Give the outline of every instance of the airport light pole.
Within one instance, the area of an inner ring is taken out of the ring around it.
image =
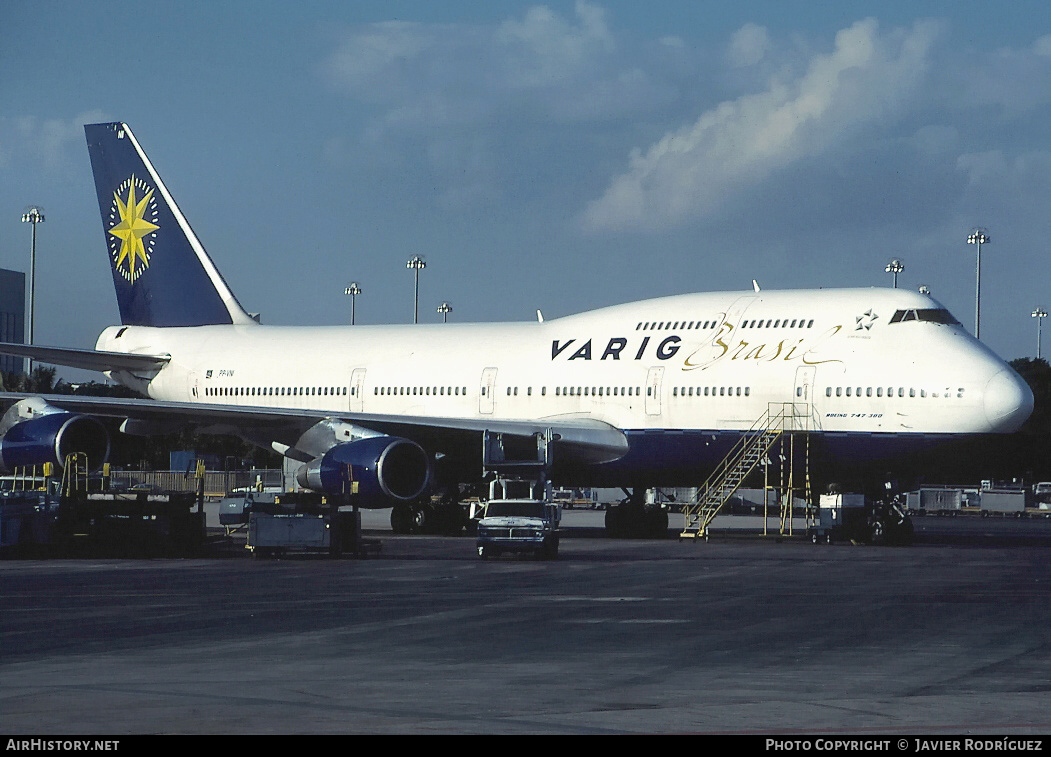
[[[902,260],[898,258],[892,258],[889,262],[885,269],[885,271],[892,274],[893,278],[893,288],[897,289],[897,284],[898,274],[904,270],[904,264]]]
[[[454,310],[448,301],[444,301],[438,306],[437,311],[438,313],[443,315],[443,322],[447,323],[448,318],[448,314]]]
[[[35,335],[35,279],[36,257],[36,230],[37,224],[45,221],[43,208],[38,206],[28,206],[24,211],[21,221],[32,224],[31,245],[30,279],[29,314],[29,345],[33,346]],[[31,379],[33,367],[33,358],[27,358],[27,379]]]
[[[990,240],[985,229],[980,227],[974,229],[967,237],[968,243],[977,245],[976,276],[975,335],[976,339],[980,339],[980,285],[981,263],[981,248],[982,244],[988,243]]]
[[[1037,319],[1037,345],[1036,358],[1041,360],[1041,354],[1042,320],[1049,314],[1044,309],[1037,307],[1030,316]]]
[[[362,293],[362,290],[358,282],[351,282],[345,289],[344,294],[350,296],[352,300],[352,317],[351,324],[355,326],[356,314],[356,296]]]
[[[419,274],[420,270],[426,267],[426,263],[422,257],[417,255],[407,261],[407,268],[414,270],[415,276],[414,320],[414,324],[418,324],[419,279]]]

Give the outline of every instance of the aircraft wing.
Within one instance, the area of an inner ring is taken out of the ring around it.
[[[95,350],[51,347],[0,342],[0,354],[27,357],[40,362],[102,372],[114,370],[137,371],[159,370],[170,360],[170,356],[99,351]]]
[[[136,420],[163,426],[192,425],[217,433],[243,431],[274,434],[292,441],[320,421],[336,419],[382,433],[411,439],[428,448],[440,451],[476,438],[484,431],[525,437],[551,430],[560,449],[576,462],[594,464],[617,460],[628,451],[627,438],[621,430],[595,419],[570,417],[524,420],[481,419],[391,415],[318,410],[207,404],[78,395],[29,395],[22,393],[0,392],[0,402],[10,402],[36,396],[55,407],[78,413]]]

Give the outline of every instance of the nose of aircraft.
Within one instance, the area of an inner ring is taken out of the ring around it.
[[[986,385],[983,396],[985,412],[993,432],[1011,432],[1017,430],[1031,414],[1034,406],[1034,397],[1032,391],[1023,379],[1011,369],[1004,369],[992,377]]]

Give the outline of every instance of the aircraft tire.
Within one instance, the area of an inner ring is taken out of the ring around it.
[[[394,534],[407,534],[411,533],[413,525],[413,510],[410,506],[404,505],[397,505],[392,508],[391,515],[391,527]]]

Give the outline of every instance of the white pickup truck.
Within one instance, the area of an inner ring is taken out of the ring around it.
[[[536,482],[503,480],[491,482],[491,497],[485,507],[483,517],[478,521],[477,540],[478,555],[483,559],[506,552],[531,552],[545,559],[555,559],[558,553],[561,506],[551,501],[550,488]]]

